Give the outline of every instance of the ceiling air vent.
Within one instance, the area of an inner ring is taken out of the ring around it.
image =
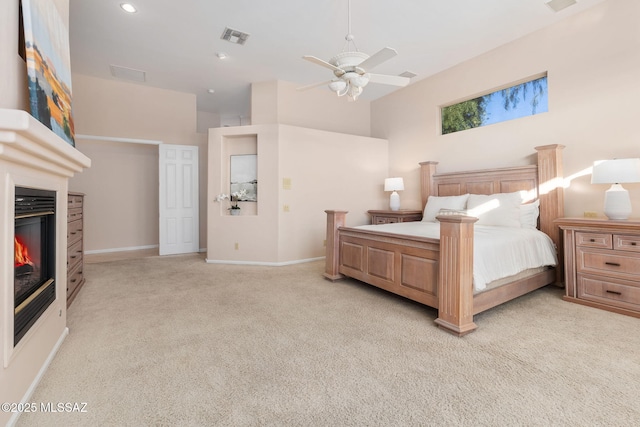
[[[235,44],[244,45],[249,36],[249,34],[236,30],[226,27],[221,37],[221,39],[228,41]]]
[[[114,65],[110,65],[111,74],[117,78],[138,82],[146,82],[146,72],[144,71]]]
[[[398,75],[402,77],[412,78],[416,76],[417,76],[417,74],[407,70],[408,71],[406,71],[402,73]]]

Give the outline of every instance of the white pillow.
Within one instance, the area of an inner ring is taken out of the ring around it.
[[[477,225],[490,225],[520,228],[520,208],[522,197],[520,192],[512,193],[500,193],[489,195],[484,195],[470,194],[467,203],[467,210],[469,215],[478,217]]]
[[[537,228],[537,225],[539,213],[539,200],[535,200],[534,202],[529,203],[520,205],[520,222],[522,228]]]
[[[427,222],[436,222],[436,217],[441,209],[445,209],[464,210],[466,205],[469,194],[466,194],[458,196],[429,196],[424,211],[422,221]]]

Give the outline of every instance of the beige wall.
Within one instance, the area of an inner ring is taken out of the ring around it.
[[[111,141],[102,141],[78,137],[76,147],[93,160],[92,167],[70,180],[70,190],[86,193],[85,233],[85,250],[89,252],[129,249],[157,246],[159,241],[158,202],[159,169],[158,146]],[[77,135],[83,135],[132,139],[154,140],[169,144],[194,145],[199,146],[201,242],[205,240],[206,214],[206,135],[196,133],[196,102],[195,95],[160,89],[118,81],[108,80],[73,74],[74,113]]]
[[[370,136],[370,103],[363,100],[356,102],[348,102],[344,96],[340,98],[325,88],[317,88],[301,92],[296,90],[300,85],[294,83],[281,81],[272,81],[252,84],[251,109],[251,118],[252,124],[268,124],[277,123],[350,134],[366,136]]]
[[[387,144],[385,140],[278,124],[211,129],[209,136],[209,176],[207,261],[212,262],[228,262],[282,264],[321,257],[325,254],[324,242],[326,227],[325,209],[344,209],[352,212],[348,217],[348,225],[368,223],[367,210],[385,207],[386,199],[381,186],[387,175]],[[229,192],[228,157],[233,154],[244,154],[252,146],[257,147],[258,163],[258,203],[242,203],[240,216],[231,216],[228,212],[229,202],[214,202],[216,195]],[[283,189],[283,178],[289,178],[292,189]],[[284,211],[284,205],[288,206],[289,212]]]
[[[403,200],[415,207],[420,207],[417,162],[425,160],[439,161],[439,171],[446,171],[526,164],[532,160],[535,145],[564,144],[564,177],[571,177],[590,167],[594,160],[611,158],[640,157],[640,129],[637,122],[637,101],[640,97],[638,78],[640,74],[640,2],[633,0],[610,0],[583,13],[508,44],[432,77],[423,80],[372,103],[372,135],[390,140],[390,173],[406,177],[406,190],[402,194]],[[530,117],[440,136],[439,107],[545,71],[548,72],[549,112]],[[582,217],[584,211],[596,211],[602,216],[603,196],[607,186],[590,184],[590,175],[570,179],[565,198],[565,214]],[[634,216],[640,215],[640,184],[626,185],[634,202]]]
[[[388,208],[388,195],[382,191],[384,179],[388,177],[388,144],[386,140],[291,126],[281,125],[279,129],[279,212],[279,262],[321,257],[325,255],[326,221],[325,209],[348,210],[347,226],[368,224],[370,220],[367,210]],[[287,190],[281,186],[283,178],[290,178],[291,189]],[[289,212],[283,212],[283,205],[289,206]]]

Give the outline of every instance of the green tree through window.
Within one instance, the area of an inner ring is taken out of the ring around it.
[[[547,76],[542,77],[487,94],[483,96],[441,108],[442,126],[442,135],[513,119],[537,114],[548,111]]]

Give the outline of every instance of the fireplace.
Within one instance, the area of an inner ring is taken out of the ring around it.
[[[66,305],[68,208],[67,198],[69,179],[91,165],[91,160],[65,141],[25,111],[0,108],[0,402],[27,402],[36,386],[68,334]],[[20,258],[17,272],[15,268],[15,249],[16,235],[22,245],[26,246],[30,262]],[[14,425],[20,412],[0,412],[0,426]],[[21,282],[26,282],[28,291],[16,288],[16,278]],[[31,197],[42,198],[38,203],[28,202]],[[37,279],[27,281],[22,272]],[[30,213],[35,213],[34,220],[28,220]],[[16,195],[21,199],[15,209]],[[33,189],[47,190],[34,194]]]
[[[55,267],[55,223],[56,193],[52,191],[19,187],[15,187],[14,273],[14,347],[56,298]]]

